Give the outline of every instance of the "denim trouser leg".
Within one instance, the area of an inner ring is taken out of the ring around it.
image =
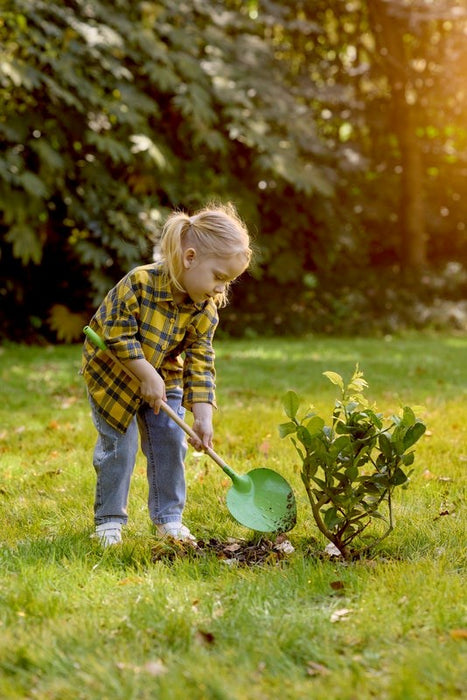
[[[185,503],[186,493],[184,463],[187,447],[184,431],[162,410],[156,416],[148,405],[143,405],[138,414],[138,423],[141,439],[141,446],[147,460],[147,476],[149,489],[148,502],[149,514],[153,523],[160,524],[176,521],[181,521]],[[185,411],[181,405],[182,397],[182,389],[167,390],[167,402],[180,417],[184,418]]]
[[[94,401],[89,397],[94,425],[98,433],[93,462],[97,477],[94,508],[95,525],[110,521],[127,522],[127,505],[131,478],[133,473],[138,445],[138,428],[140,432],[142,449],[147,459],[147,475],[149,490],[148,504],[150,517],[153,522],[159,524],[175,521],[181,521],[186,495],[184,464],[187,447],[184,432],[162,409],[157,416],[145,403],[124,434],[111,427],[98,412]],[[183,419],[185,411],[181,406],[182,391],[176,389],[167,392],[167,402]]]
[[[134,468],[138,444],[138,434],[136,418],[132,421],[127,431],[123,434],[111,427],[98,412],[94,401],[89,397],[92,413],[93,421],[98,433],[98,437],[94,451],[93,462],[97,477],[94,507],[94,518],[96,526],[109,521],[127,522],[127,504],[131,478]]]

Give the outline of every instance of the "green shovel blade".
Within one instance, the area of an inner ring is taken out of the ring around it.
[[[287,532],[295,526],[297,514],[294,493],[285,479],[275,471],[264,468],[257,468],[242,477],[243,483],[240,488],[234,481],[226,496],[227,507],[234,518],[241,524],[251,529],[261,532]],[[250,488],[245,491],[244,482],[246,476],[249,480]]]

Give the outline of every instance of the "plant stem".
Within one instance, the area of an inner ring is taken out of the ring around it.
[[[309,500],[311,507],[314,519],[318,528],[326,538],[332,541],[332,534],[326,527],[320,515],[320,510],[329,500],[328,496],[324,496],[317,501],[316,502],[315,497],[311,489],[309,481],[302,476],[302,480],[304,484]]]

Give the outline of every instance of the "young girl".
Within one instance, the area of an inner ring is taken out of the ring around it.
[[[212,409],[215,404],[215,374],[212,341],[218,321],[217,308],[226,304],[229,286],[249,265],[251,254],[248,232],[232,205],[206,208],[191,216],[175,211],[168,219],[162,232],[159,261],[133,269],[108,293],[89,324],[106,343],[110,351],[138,377],[138,383],[85,339],[82,370],[87,386],[94,424],[98,433],[93,462],[97,477],[94,508],[96,535],[104,547],[121,542],[121,528],[127,521],[127,504],[131,477],[135,464],[139,432],[142,450],[147,460],[148,500],[149,515],[159,534],[182,540],[196,541],[188,528],[182,524],[185,494],[184,460],[187,448],[184,432],[159,408],[164,400],[183,417],[187,408],[194,413],[193,429],[199,440],[189,440],[195,448],[212,447]]]

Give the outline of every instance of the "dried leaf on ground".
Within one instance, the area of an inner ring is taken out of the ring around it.
[[[340,551],[334,544],[335,543],[329,542],[331,543],[327,544],[324,551],[327,554],[331,557],[342,557],[342,553]]]
[[[343,582],[339,580],[337,580],[331,582],[330,585],[332,589],[337,591],[340,590],[344,589],[344,587],[345,587]]]
[[[197,640],[203,644],[207,645],[211,645],[214,644],[215,640],[215,635],[210,632],[204,630],[198,629],[196,632],[196,636]]]
[[[467,629],[461,629],[454,629],[450,631],[450,635],[452,639],[460,640],[462,639],[467,640]]]
[[[331,614],[330,621],[334,623],[341,621],[346,620],[351,613],[352,611],[351,609],[343,608],[341,609],[336,610]]]
[[[425,469],[422,473],[422,478],[429,481],[434,480],[438,481],[439,482],[451,482],[453,478],[449,477],[435,474],[428,469]]]
[[[319,663],[311,661],[308,661],[306,671],[307,675],[312,677],[317,676],[326,676],[330,674],[330,670],[325,666]]]
[[[155,677],[165,674],[168,670],[166,665],[162,661],[160,658],[146,662],[143,666],[140,666],[123,662],[117,662],[116,665],[117,669],[123,673],[130,671],[136,674],[143,672]]]
[[[168,670],[166,666],[159,658],[155,660],[146,662],[141,668],[141,672],[142,671],[154,677],[156,677],[165,674]]]

